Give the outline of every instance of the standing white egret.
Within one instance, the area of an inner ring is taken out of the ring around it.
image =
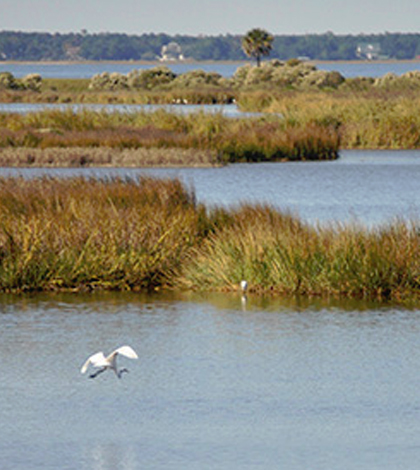
[[[134,350],[129,346],[123,346],[118,348],[111,353],[107,357],[101,352],[96,353],[89,357],[84,364],[81,369],[81,373],[84,374],[87,370],[90,364],[95,367],[100,369],[93,373],[88,377],[94,378],[101,373],[108,369],[114,371],[118,378],[121,378],[123,372],[127,372],[129,371],[125,368],[118,370],[117,367],[117,357],[119,354],[127,357],[133,359],[137,359],[138,356]]]
[[[246,295],[248,287],[248,283],[246,280],[242,280],[240,283],[240,287],[242,294],[241,293],[241,298],[242,310],[245,311],[246,311],[247,303],[247,295]]]

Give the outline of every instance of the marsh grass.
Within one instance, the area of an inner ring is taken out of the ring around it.
[[[149,178],[130,180],[116,178],[105,180],[77,178],[59,179],[42,177],[37,179],[0,178],[0,290],[4,292],[20,292],[40,290],[127,290],[186,289],[208,291],[236,291],[242,278],[248,281],[251,294],[329,296],[374,299],[383,301],[410,302],[420,299],[420,231],[417,223],[397,220],[381,227],[369,228],[354,224],[319,226],[308,225],[296,217],[264,205],[245,205],[235,209],[207,209],[196,202],[194,192],[176,180],[161,180]]]
[[[109,289],[128,290],[151,289],[169,284],[178,277],[186,253],[206,229],[205,224],[204,209],[196,204],[194,194],[183,187],[179,181],[161,180],[142,178],[137,181],[114,179],[104,181],[79,178],[63,179],[42,178],[30,181],[19,178],[2,178],[0,182],[0,284],[2,291],[47,290],[62,289]]]
[[[299,68],[273,65],[266,65],[265,71],[248,66],[239,70],[236,82],[223,80],[215,84],[186,84],[181,80],[175,79],[171,84],[150,89],[145,88],[109,90],[89,90],[89,80],[79,79],[44,79],[40,90],[20,89],[0,89],[0,102],[132,104],[227,104],[235,102],[243,111],[259,111],[281,115],[284,119],[283,130],[290,133],[290,127],[299,128],[301,134],[307,132],[305,127],[320,130],[332,125],[339,134],[341,149],[420,149],[420,73],[410,72],[400,77],[389,75],[376,79],[357,77],[332,86],[309,86],[298,86],[294,83],[272,81],[275,71],[287,71],[295,73]],[[39,138],[33,135],[7,136],[1,142],[9,141],[11,145],[35,145]],[[255,154],[256,142],[248,143],[239,158],[246,161],[252,153],[251,160],[260,159]],[[232,133],[232,143],[226,147],[225,159],[230,160],[232,151],[241,147]],[[266,158],[283,152],[268,151],[266,147],[262,152],[257,152]],[[244,76],[251,73],[254,78],[247,86]],[[193,145],[192,140],[202,141],[201,136],[178,145]],[[64,137],[62,145],[72,145],[69,138],[67,143]],[[42,145],[50,146],[46,135]],[[291,154],[301,154],[295,148]],[[88,140],[87,145],[98,145]],[[315,75],[318,79],[319,71],[313,71]],[[83,140],[78,136],[74,136],[74,140]]]
[[[200,85],[187,87],[179,86],[172,89],[161,88],[157,89],[125,89],[111,90],[101,89],[95,90],[89,89],[89,79],[65,79],[43,78],[40,90],[4,89],[0,88],[0,101],[4,103],[18,102],[49,103],[86,103],[109,104],[214,104],[230,104],[235,101],[236,94],[231,87],[224,87],[204,86]]]
[[[200,116],[195,113],[189,116],[173,115],[164,110],[153,113],[99,113],[85,110],[75,113],[71,111],[55,111],[35,113],[25,116],[0,116],[0,146],[27,146],[44,148],[55,146],[98,146],[102,144],[115,147],[188,147],[214,149],[223,153],[226,160],[256,161],[260,159],[271,159],[294,158],[302,153],[299,149],[309,147],[309,154],[316,155],[321,148],[321,154],[330,154],[330,149],[338,145],[344,149],[420,149],[420,98],[417,92],[409,89],[403,91],[372,88],[368,90],[353,91],[352,89],[329,91],[286,90],[282,92],[262,90],[237,93],[237,104],[244,111],[264,111],[272,117],[233,119],[215,115]],[[185,100],[193,102],[209,103],[216,102],[210,98],[186,97],[181,93],[168,100],[159,101],[159,93],[155,92],[157,97],[139,101],[143,102],[173,102]],[[113,99],[104,97],[103,102],[120,102],[120,95],[113,93]],[[129,103],[134,102],[128,98],[121,101]],[[65,101],[64,95],[60,95],[59,101]]]
[[[266,116],[241,119],[232,119],[221,114],[200,112],[183,115],[160,110],[155,112],[113,113],[84,110],[77,112],[70,110],[54,110],[24,115],[10,114],[0,114],[0,148],[21,147],[42,149],[56,147],[68,148],[73,147],[130,149],[145,148],[169,148],[192,149],[214,152],[218,155],[216,163],[263,161],[325,159],[337,159],[339,146],[339,135],[336,129],[327,123],[313,123],[300,126],[296,123],[291,124],[276,116]]]
[[[365,298],[377,298],[381,300],[405,301],[420,296],[420,238],[418,225],[397,221],[381,228],[369,229],[354,224],[317,227],[309,226],[290,214],[282,214],[267,206],[245,206],[231,214],[230,223],[219,228],[208,237],[201,246],[194,249],[184,273],[183,284],[191,289],[207,289],[230,290],[236,289],[242,279],[247,279],[251,292],[276,294]]]
[[[407,90],[403,92],[373,88],[368,91],[362,91],[354,92],[350,91],[318,92],[290,91],[284,94],[272,93],[268,94],[261,92],[257,95],[248,95],[239,102],[244,110],[257,110],[280,114],[291,125],[296,125],[303,128],[307,125],[314,124],[322,126],[331,125],[338,130],[340,137],[340,147],[346,149],[413,149],[420,148],[420,98],[417,91]]]
[[[45,168],[103,167],[179,167],[185,166],[192,167],[207,167],[220,165],[217,153],[210,151],[193,149],[171,148],[125,148],[121,149],[101,147],[64,147],[38,148],[13,147],[0,149],[0,167],[41,167]]]

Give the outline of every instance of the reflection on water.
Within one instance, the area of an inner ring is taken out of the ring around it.
[[[114,443],[107,443],[105,444],[97,444],[90,449],[89,450],[85,458],[87,464],[85,468],[96,470],[113,470],[117,469],[126,470],[136,470],[140,468],[136,453],[134,446],[121,446]]]
[[[402,310],[392,306],[301,298],[260,298],[248,293],[245,308],[239,292],[232,294],[158,294],[151,296],[133,294],[39,295],[32,297],[2,296],[0,319],[0,360],[3,365],[0,391],[2,398],[0,421],[0,461],[17,470],[30,468],[109,469],[119,468],[194,469],[214,469],[280,468],[294,469],[323,468],[415,469],[420,455],[418,437],[420,430],[420,312],[416,309]],[[111,373],[91,380],[79,373],[80,367],[88,355],[99,350],[109,351],[122,344],[131,344],[138,353],[141,360],[129,362],[130,373],[119,380]]]
[[[100,292],[83,294],[56,293],[52,295],[48,293],[41,293],[34,295],[17,296],[12,294],[1,294],[0,313],[4,315],[8,314],[15,318],[18,311],[22,314],[33,312],[34,306],[40,306],[43,312],[57,309],[61,312],[73,313],[80,308],[85,312],[100,312],[104,315],[117,313],[125,311],[128,306],[140,306],[142,311],[152,312],[157,307],[171,308],[176,304],[185,302],[189,303],[207,304],[222,311],[239,310],[245,302],[249,311],[261,310],[266,312],[291,311],[302,311],[337,310],[350,312],[377,311],[384,309],[388,310],[399,306],[373,300],[365,300],[328,297],[315,297],[296,295],[282,296],[248,295],[242,296],[238,288],[237,292],[226,293],[214,292],[168,291],[152,293]]]

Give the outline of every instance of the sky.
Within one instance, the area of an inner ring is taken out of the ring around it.
[[[243,34],[255,27],[264,28],[272,34],[303,34],[331,32],[335,34],[359,34],[409,32],[419,32],[420,2],[413,0],[0,0],[0,31],[16,31],[62,33],[86,31],[90,33],[110,32],[131,34],[158,33],[189,35],[196,36],[200,35]]]

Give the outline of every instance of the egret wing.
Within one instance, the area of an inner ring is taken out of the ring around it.
[[[112,353],[111,352],[111,356],[115,354],[120,354],[129,358],[133,359],[137,359],[138,357],[137,353],[129,346],[125,345],[125,346],[120,347],[117,349]]]
[[[89,364],[91,364],[96,367],[102,367],[108,365],[107,359],[105,357],[103,353],[104,352],[98,352],[88,358],[84,364],[81,369],[81,373],[85,373],[89,366]]]

